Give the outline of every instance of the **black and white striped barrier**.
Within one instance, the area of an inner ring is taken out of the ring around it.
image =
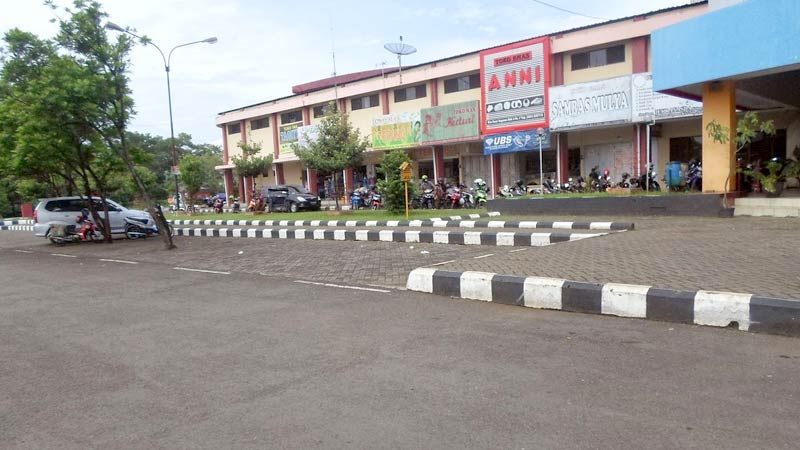
[[[596,230],[617,231],[634,229],[634,224],[626,222],[575,222],[531,221],[501,221],[495,220],[485,221],[453,219],[449,220],[437,218],[436,219],[418,220],[407,221],[403,220],[377,221],[319,220],[216,220],[175,220],[169,221],[175,225],[236,226],[281,226],[318,227],[322,226],[335,227],[396,227],[481,228],[536,229]]]
[[[22,225],[33,225],[33,220],[31,219],[12,219],[10,220],[0,220],[0,226]]]
[[[0,225],[0,231],[33,231],[33,225]]]
[[[372,241],[469,245],[512,246],[523,247],[540,246],[601,236],[608,233],[538,233],[471,231],[362,230],[303,229],[223,228],[176,228],[175,233],[179,236],[210,237],[234,237],[288,239],[352,241]]]
[[[586,283],[552,278],[508,276],[482,272],[452,272],[426,268],[417,268],[410,273],[407,283],[408,290],[447,296],[535,308],[558,310],[721,327],[736,325],[739,330],[800,336],[800,300],[777,299],[739,293],[704,291],[680,291],[639,285]]]
[[[310,226],[314,227],[323,226],[330,226],[334,227],[341,226],[353,227],[360,226],[379,226],[383,227],[387,226],[391,227],[406,226],[418,227],[425,226],[436,226],[443,227],[442,223],[453,223],[452,227],[457,223],[469,219],[478,219],[482,217],[496,217],[501,213],[493,212],[479,214],[472,214],[461,216],[451,216],[444,218],[433,218],[421,220],[404,221],[398,220],[383,221],[327,220],[233,220],[188,220],[178,219],[169,221],[172,225],[239,226]]]

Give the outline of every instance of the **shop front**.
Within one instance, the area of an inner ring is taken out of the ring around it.
[[[422,109],[421,114],[422,123],[420,143],[422,148],[418,150],[414,158],[418,164],[418,176],[426,175],[432,179],[438,180],[442,179],[451,184],[460,184],[470,179],[471,174],[465,172],[465,163],[471,156],[470,149],[479,146],[480,141],[479,118],[479,102],[475,100]]]
[[[483,151],[488,160],[489,172],[488,177],[493,194],[503,184],[511,184],[517,180],[525,178],[528,170],[544,171],[544,133],[549,139],[550,116],[549,110],[550,64],[550,38],[539,38],[482,51],[480,55],[481,71],[481,129],[483,141]],[[528,153],[534,148],[538,149],[542,141],[541,165],[539,151],[533,161]],[[536,180],[540,179],[543,174],[536,174]]]

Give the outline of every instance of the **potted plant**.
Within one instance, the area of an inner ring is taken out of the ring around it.
[[[738,170],[740,173],[759,181],[767,197],[773,198],[781,195],[787,177],[792,177],[797,175],[798,165],[797,161],[791,160],[784,162],[775,158],[766,163],[763,169],[750,167]]]
[[[763,190],[771,197],[778,197],[783,189],[783,184],[788,174],[787,169],[790,165],[776,160],[772,160],[765,166],[766,174],[758,167],[754,168],[750,166],[744,169],[736,170],[761,182]],[[749,111],[737,122],[735,142],[737,154],[754,140],[758,135],[774,135],[776,131],[772,120],[761,120],[756,112]],[[729,141],[730,128],[719,124],[715,119],[706,125],[707,136],[717,142],[724,144]]]

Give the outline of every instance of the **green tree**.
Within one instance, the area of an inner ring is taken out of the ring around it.
[[[346,114],[341,113],[330,107],[319,126],[319,133],[317,138],[308,142],[308,146],[302,147],[295,144],[295,154],[306,166],[321,172],[332,174],[334,186],[338,186],[336,179],[338,173],[345,169],[360,166],[365,151],[370,145],[368,139],[360,135],[359,130],[350,123]],[[341,193],[335,193],[336,209],[341,209],[338,200]]]
[[[147,187],[137,172],[135,159],[127,140],[127,124],[134,111],[129,86],[128,73],[130,66],[129,54],[133,42],[128,34],[119,33],[114,41],[110,41],[102,25],[107,15],[103,12],[99,3],[93,1],[75,0],[73,9],[64,9],[69,15],[67,19],[59,20],[60,31],[56,38],[61,52],[67,54],[74,64],[82,69],[85,75],[84,82],[90,89],[92,96],[88,98],[84,121],[93,133],[93,138],[121,159],[138,188],[143,201],[148,205],[152,215],[162,220],[159,225],[162,230],[166,230],[169,226],[157,212],[148,192]],[[168,249],[174,248],[171,235],[165,232],[160,233]]]
[[[233,157],[232,160],[235,166],[238,177],[252,178],[252,189],[256,190],[255,181],[255,177],[262,176],[268,176],[273,160],[273,155],[262,156],[258,156],[262,149],[261,143],[241,143],[237,144],[242,151],[242,157]]]
[[[179,178],[190,199],[194,199],[196,195],[206,183],[209,177],[207,166],[200,157],[191,154],[183,157],[179,165],[180,174]]]
[[[405,162],[409,163],[413,162],[403,149],[395,149],[385,155],[378,170],[386,178],[377,182],[378,188],[382,194],[385,207],[389,211],[396,214],[404,213],[405,209],[405,184],[402,180],[400,166]],[[413,196],[415,187],[409,184],[409,197]]]

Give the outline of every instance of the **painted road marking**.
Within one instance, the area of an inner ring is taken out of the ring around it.
[[[138,262],[121,260],[109,259],[100,259],[100,261],[109,262],[121,263],[126,264],[138,264]]]
[[[31,251],[21,250],[15,250],[15,252],[30,254],[34,252]]]
[[[195,269],[189,268],[173,267],[174,270],[179,270],[197,272],[206,273],[217,274],[230,275],[230,272],[215,271],[211,270]]]
[[[450,260],[446,261],[437,263],[431,264],[431,266],[438,266],[450,263],[455,262],[455,260]]]
[[[74,255],[58,254],[54,254],[56,253],[50,255],[54,256],[63,257],[72,258],[76,258],[78,257]]]
[[[315,282],[302,280],[294,280],[295,283],[314,285],[339,288],[346,289],[359,290],[373,292],[386,293],[390,293],[390,290],[370,288],[361,287],[353,286],[339,285],[328,283]]]
[[[524,251],[528,250],[528,248],[520,248],[522,249],[517,249],[509,251],[509,253],[512,253]]]
[[[487,254],[485,255],[477,256],[472,259],[479,259],[486,258],[492,256],[494,256],[494,254]]]

